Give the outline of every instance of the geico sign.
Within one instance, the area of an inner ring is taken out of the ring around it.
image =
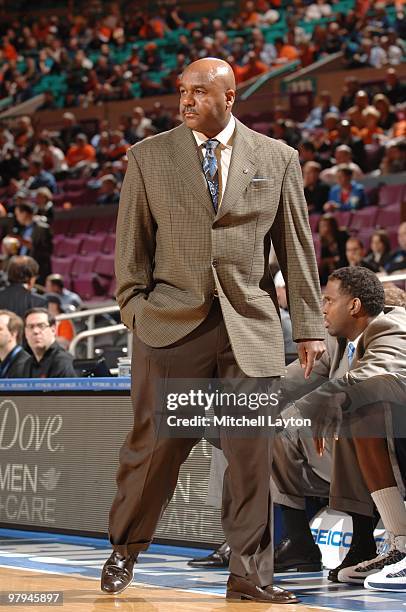
[[[12,401],[7,399],[0,403],[0,450],[9,450],[17,446],[20,450],[25,451],[31,450],[38,451],[44,448],[51,452],[55,452],[59,450],[60,444],[55,441],[55,437],[60,431],[63,424],[63,420],[61,415],[48,416],[45,420],[41,420],[37,414],[27,414],[22,418],[20,417],[17,405]]]

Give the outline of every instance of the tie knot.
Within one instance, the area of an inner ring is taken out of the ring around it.
[[[203,146],[206,148],[207,152],[211,152],[215,150],[218,145],[220,144],[218,140],[214,139],[209,139],[203,143]]]

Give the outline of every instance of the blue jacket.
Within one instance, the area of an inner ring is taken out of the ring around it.
[[[340,210],[346,211],[347,210],[352,210],[362,208],[368,204],[366,195],[364,189],[363,185],[355,181],[351,181],[351,191],[350,196],[346,203],[341,203],[341,188],[339,184],[334,185],[330,188],[329,195],[329,200],[340,204]]]

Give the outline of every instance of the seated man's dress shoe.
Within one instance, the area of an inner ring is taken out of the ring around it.
[[[231,549],[225,540],[215,551],[210,554],[204,557],[189,560],[187,565],[192,567],[215,568],[228,568],[231,553]]]
[[[133,568],[137,558],[136,554],[128,556],[123,556],[114,550],[104,565],[101,578],[101,590],[106,593],[113,594],[118,594],[125,590],[131,583],[133,578]]]
[[[230,574],[227,584],[226,598],[233,600],[244,600],[280,604],[297,603],[299,601],[293,593],[273,585],[262,587],[260,587],[245,578]]]
[[[292,540],[286,537],[276,548],[274,554],[274,572],[283,572],[292,569],[298,572],[316,572],[322,570],[321,555],[320,549],[314,542],[310,542],[306,539],[300,540]]]

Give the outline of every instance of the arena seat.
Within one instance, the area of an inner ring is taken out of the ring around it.
[[[95,260],[94,256],[76,255],[73,260],[71,271],[72,276],[78,276],[82,274],[87,273],[93,272],[93,269],[95,264]]]
[[[54,245],[54,254],[59,257],[68,257],[79,253],[82,241],[82,238],[65,236],[57,245]]]
[[[388,206],[397,204],[401,204],[406,197],[406,184],[396,184],[392,185],[386,184],[381,187],[379,194],[379,206]]]
[[[351,230],[364,228],[368,227],[373,228],[375,225],[378,209],[378,207],[370,206],[365,208],[355,211],[351,217],[350,222],[350,226]]]
[[[399,225],[401,221],[401,210],[399,204],[393,204],[379,209],[377,214],[376,223],[377,226],[385,228],[391,226]]]
[[[52,255],[51,258],[52,272],[60,274],[65,277],[69,276],[72,268],[73,263],[73,259],[71,257],[67,258],[63,258]]]
[[[115,233],[113,234],[108,234],[105,239],[102,246],[102,249],[101,249],[103,253],[114,253],[115,249],[116,238],[116,234]]]
[[[106,233],[100,233],[98,234],[86,234],[83,239],[80,250],[80,254],[84,255],[91,254],[98,254],[102,251],[104,242],[106,241]]]

